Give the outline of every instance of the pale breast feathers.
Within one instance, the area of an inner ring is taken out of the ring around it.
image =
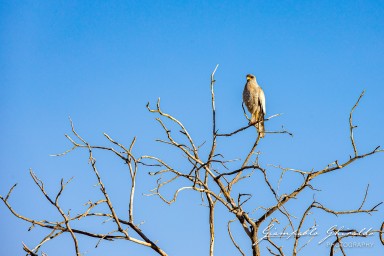
[[[255,97],[255,92],[253,92],[246,87],[244,88],[243,95],[243,101],[246,106],[250,112],[253,112],[256,104]]]

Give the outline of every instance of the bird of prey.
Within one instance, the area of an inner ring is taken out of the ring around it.
[[[250,123],[255,123],[255,126],[258,132],[260,137],[263,138],[265,134],[264,121],[264,116],[266,112],[266,104],[265,97],[264,93],[262,89],[258,84],[254,75],[248,74],[246,77],[247,81],[244,88],[243,93],[243,101],[251,115],[252,115]]]

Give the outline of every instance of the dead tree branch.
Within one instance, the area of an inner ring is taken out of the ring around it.
[[[164,133],[164,138],[155,140],[174,150],[187,160],[183,167],[174,168],[176,164],[173,159],[169,160],[150,155],[136,157],[133,153],[136,137],[130,143],[128,148],[107,134],[103,134],[110,146],[93,145],[78,134],[71,119],[70,120],[72,135],[65,135],[71,144],[71,148],[56,156],[64,156],[77,149],[87,150],[92,177],[96,178],[100,196],[99,200],[86,202],[84,211],[71,215],[67,213],[59,202],[64,190],[70,181],[66,182],[62,179],[58,193],[51,197],[47,192],[43,183],[31,169],[30,175],[46,200],[60,213],[61,219],[56,221],[32,219],[18,213],[9,202],[16,185],[12,186],[6,196],[0,198],[9,211],[18,218],[32,224],[31,228],[36,226],[50,231],[34,248],[30,250],[24,243],[23,248],[29,255],[36,255],[41,247],[47,242],[64,234],[70,234],[77,255],[81,255],[77,235],[86,236],[97,240],[96,247],[103,241],[125,240],[152,249],[154,253],[164,256],[166,253],[135,224],[135,196],[137,177],[139,167],[149,171],[149,174],[157,178],[156,185],[149,195],[155,195],[168,204],[175,203],[182,192],[188,190],[197,192],[203,205],[207,206],[207,232],[209,232],[209,255],[213,256],[216,242],[215,237],[215,220],[217,209],[224,208],[234,218],[227,223],[228,234],[234,246],[242,256],[246,255],[245,250],[236,243],[231,227],[231,223],[237,223],[246,237],[253,256],[260,256],[263,251],[276,255],[284,256],[284,248],[269,236],[260,237],[260,227],[265,226],[269,221],[269,226],[284,221],[284,231],[291,229],[294,235],[292,255],[297,256],[301,249],[308,245],[312,238],[301,244],[302,232],[305,223],[315,211],[320,210],[324,214],[340,215],[359,214],[372,214],[378,210],[381,202],[369,208],[365,206],[367,200],[369,185],[367,187],[362,201],[355,210],[336,210],[326,207],[314,199],[298,219],[295,211],[285,204],[298,198],[307,188],[315,192],[319,191],[313,184],[319,177],[347,167],[359,160],[383,151],[379,146],[368,152],[362,154],[358,152],[354,134],[353,114],[364,95],[363,91],[349,113],[349,125],[350,139],[354,155],[343,161],[333,161],[324,168],[307,171],[291,168],[284,168],[279,165],[265,165],[259,163],[260,151],[260,139],[259,135],[250,142],[248,151],[241,162],[236,159],[226,159],[220,149],[220,144],[228,143],[228,137],[240,134],[256,123],[252,123],[228,133],[218,133],[215,91],[217,65],[211,74],[210,84],[212,123],[212,130],[208,133],[209,139],[205,138],[202,144],[196,142],[181,120],[166,112],[160,107],[160,97],[155,107],[151,108],[149,102],[146,106],[148,111],[156,115],[155,119]],[[122,218],[117,214],[116,203],[112,200],[104,183],[95,156],[99,151],[111,153],[123,162],[130,176],[129,183],[130,192],[126,216]],[[114,228],[108,232],[99,233],[73,228],[74,222],[92,218],[98,220],[112,220]],[[259,191],[243,191],[244,187],[239,185],[247,180],[252,181],[253,173],[261,175],[260,184],[252,184],[255,189],[263,188],[273,199],[266,205],[252,205]],[[291,172],[301,179],[299,185],[288,191],[280,192],[280,185],[287,172]],[[332,243],[330,255],[334,254],[338,245],[343,255],[342,239],[353,236],[352,232],[336,235],[336,240]],[[384,222],[380,229],[371,232],[379,235],[380,240],[383,245]],[[293,134],[283,128],[279,131],[265,131],[271,134]],[[170,196],[164,192],[171,184],[176,186]],[[270,122],[282,114],[277,114],[264,119]],[[212,141],[207,149],[203,150],[206,141]],[[280,169],[279,175],[273,175],[274,168]],[[101,213],[99,205],[103,205],[108,208]],[[243,106],[245,119],[249,119]]]
[[[70,179],[67,183],[61,180],[59,192],[52,198],[46,191],[43,181],[38,178],[34,172],[30,169],[30,174],[33,180],[48,202],[53,205],[63,218],[63,221],[49,221],[45,220],[41,221],[26,217],[16,212],[9,203],[9,199],[16,185],[12,186],[5,198],[0,195],[0,198],[13,215],[32,224],[32,227],[37,226],[51,230],[49,234],[43,238],[39,244],[33,249],[29,249],[25,244],[23,249],[31,255],[35,255],[43,244],[65,233],[69,233],[74,241],[76,255],[80,255],[79,243],[76,235],[82,235],[98,239],[97,245],[103,240],[112,241],[117,239],[122,240],[126,240],[144,246],[149,247],[158,254],[163,256],[167,255],[163,250],[150,239],[144,233],[134,222],[134,201],[136,178],[139,162],[139,160],[131,153],[136,140],[135,137],[128,148],[112,139],[109,135],[104,134],[108,141],[119,147],[122,151],[122,153],[111,147],[97,146],[91,145],[78,134],[74,127],[72,120],[70,119],[71,128],[73,135],[81,142],[77,142],[68,135],[65,137],[74,145],[71,149],[54,156],[63,156],[77,148],[83,148],[88,150],[89,156],[89,162],[93,173],[97,180],[97,184],[102,194],[103,198],[95,202],[88,201],[85,205],[89,206],[84,212],[76,214],[72,217],[67,214],[59,204],[59,200]],[[111,199],[103,182],[99,171],[96,165],[96,160],[93,153],[95,149],[112,152],[120,158],[127,165],[131,179],[131,186],[128,206],[128,220],[124,220],[118,217]],[[116,224],[117,229],[106,234],[96,233],[72,228],[71,223],[75,221],[79,221],[88,217],[110,218]],[[97,206],[105,203],[109,208],[109,213],[102,213],[93,211]],[[129,227],[142,239],[138,239],[128,234]]]

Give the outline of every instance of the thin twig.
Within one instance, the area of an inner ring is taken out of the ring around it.
[[[231,220],[229,221],[228,222],[227,227],[228,233],[232,242],[237,249],[240,253],[243,256],[245,256],[245,254],[240,247],[236,242],[237,241],[235,241],[230,228],[230,224],[236,220]]]

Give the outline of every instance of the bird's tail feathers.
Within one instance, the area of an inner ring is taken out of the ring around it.
[[[256,129],[260,136],[260,138],[263,138],[265,135],[264,118],[261,118],[261,120],[257,121],[257,119],[252,117],[251,122],[252,123],[258,122],[255,125]]]
[[[264,120],[262,120],[256,124],[256,126],[257,130],[260,135],[260,138],[264,138],[265,134]]]

